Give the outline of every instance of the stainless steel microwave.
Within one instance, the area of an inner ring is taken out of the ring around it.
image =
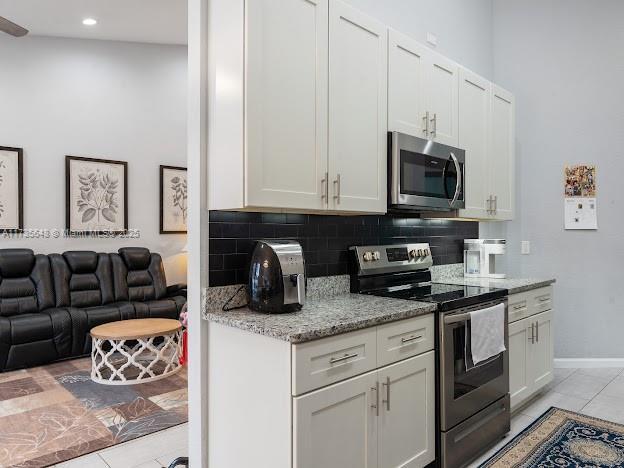
[[[412,211],[448,211],[465,208],[465,188],[464,184],[465,164],[465,151],[436,142],[415,137],[397,132],[389,132],[388,139],[389,168],[388,175],[388,197],[390,210]]]

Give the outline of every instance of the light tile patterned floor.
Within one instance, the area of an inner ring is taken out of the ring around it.
[[[476,467],[492,455],[529,425],[551,406],[555,406],[566,409],[624,424],[624,368],[597,368],[595,369],[555,369],[555,378],[545,391],[513,414],[511,432],[486,454],[470,466]],[[137,439],[57,466],[59,468],[76,468],[88,466],[92,468],[156,468],[167,467],[177,456],[187,456],[187,435],[188,425],[184,424],[173,428]]]
[[[56,466],[56,468],[155,468],[167,467],[176,458],[182,456],[188,456],[187,444],[188,440],[188,424],[183,424],[178,426],[146,436],[96,452],[86,456],[74,459]]]
[[[618,423],[624,424],[624,368],[587,368],[582,369],[555,369],[555,379],[544,391],[514,413],[512,417],[511,432],[487,453],[469,466],[477,467],[510,441],[524,429],[552,406],[573,411]]]

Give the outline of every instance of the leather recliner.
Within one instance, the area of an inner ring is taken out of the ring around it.
[[[119,254],[98,253],[87,251],[72,251],[61,254],[35,255],[31,249],[0,249],[0,371],[29,367],[67,358],[88,355],[91,348],[90,330],[95,326],[114,321],[136,318],[158,317],[177,318],[186,300],[186,290],[184,284],[167,287],[161,256],[142,248],[119,249]]]

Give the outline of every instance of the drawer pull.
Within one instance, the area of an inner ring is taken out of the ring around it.
[[[543,297],[538,299],[540,300],[538,301],[543,302],[547,302],[551,299],[548,297]]]
[[[329,362],[331,363],[329,364],[334,364],[336,363],[345,361],[358,356],[358,353],[354,353],[352,354],[345,354],[344,356],[337,358],[331,358]]]
[[[386,404],[386,409],[389,413],[390,409],[390,388],[391,382],[390,377],[386,377],[386,382],[382,382],[382,384],[386,389],[386,398],[381,401]]]
[[[405,344],[405,343],[409,343],[422,338],[424,336],[420,335],[418,336],[413,336],[407,337],[409,338],[403,337],[401,340],[401,342]]]
[[[522,305],[514,305],[513,308],[515,310],[519,310],[524,308],[527,306],[524,304],[520,304]]]

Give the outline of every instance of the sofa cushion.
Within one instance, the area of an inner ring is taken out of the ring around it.
[[[71,317],[73,330],[72,349],[72,355],[77,356],[89,354],[91,350],[91,341],[90,330],[99,325],[116,321],[132,319],[136,318],[136,314],[134,306],[130,303],[126,302],[117,302],[101,306],[82,308],[69,308],[68,310]]]
[[[161,300],[157,300],[140,302],[133,302],[137,314],[137,318],[164,318],[177,319],[179,316],[179,311],[176,302],[170,299],[165,299]]]
[[[35,313],[54,306],[54,293],[51,272],[48,257],[44,255],[34,255],[31,249],[1,249],[0,254],[0,316],[6,317],[23,314]]]
[[[156,253],[151,253],[148,249],[135,247],[119,249],[119,254],[111,254],[113,273],[115,300],[122,301],[140,302],[160,299],[165,297],[167,289],[164,269],[161,256]]]
[[[61,254],[49,254],[53,273],[56,296],[56,307],[95,307],[114,301],[112,271],[110,261],[110,257],[106,254],[89,251],[71,251]]]

